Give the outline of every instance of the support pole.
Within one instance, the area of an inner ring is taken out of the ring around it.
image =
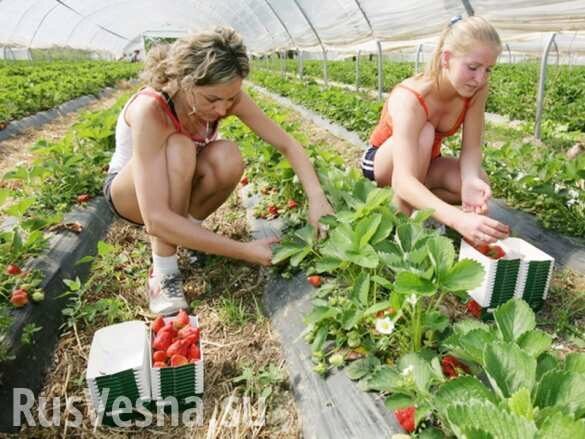
[[[378,100],[382,101],[383,97],[384,80],[383,63],[382,48],[380,40],[376,41],[378,52]]]
[[[304,52],[301,50],[299,50],[298,53],[299,69],[298,71],[299,79],[302,80],[304,75]]]
[[[415,66],[415,73],[419,73],[420,63],[420,56],[422,52],[423,46],[423,44],[421,43],[417,45],[416,53]]]
[[[359,92],[360,69],[360,64],[361,50],[358,50],[357,53],[356,59],[355,78],[355,84],[356,92]]]
[[[543,112],[544,99],[545,93],[546,71],[549,51],[555,39],[556,33],[554,32],[550,34],[550,35],[546,45],[543,51],[541,62],[539,80],[537,97],[534,135],[539,141],[541,138],[541,123]]]

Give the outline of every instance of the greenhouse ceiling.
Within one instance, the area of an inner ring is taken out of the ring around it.
[[[150,34],[174,36],[219,25],[230,25],[242,34],[250,52],[261,53],[288,48],[298,48],[306,50],[375,50],[378,41],[386,51],[423,43],[432,43],[441,29],[453,15],[473,14],[485,17],[493,23],[500,32],[504,41],[511,45],[517,42],[523,51],[540,50],[549,32],[563,32],[564,49],[579,51],[585,50],[585,0],[557,1],[519,0],[419,0],[400,1],[378,0],[84,0],[0,0],[0,46],[42,48],[60,46],[109,52],[117,56],[140,43],[143,35]]]

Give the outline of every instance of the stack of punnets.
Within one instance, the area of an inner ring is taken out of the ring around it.
[[[547,297],[553,270],[554,261],[552,257],[524,240],[517,238],[508,238],[497,243],[505,254],[502,258],[494,259],[484,254],[464,240],[461,240],[460,259],[472,259],[482,264],[485,270],[485,276],[481,285],[468,293],[482,308],[492,309],[514,297],[521,298],[528,302],[531,307],[536,310],[540,308]]]
[[[127,398],[135,408],[139,400],[145,403],[151,400],[150,373],[150,350],[147,336],[148,332],[145,323],[140,321],[130,321],[99,329],[94,335],[91,347],[86,374],[86,379],[93,406],[97,414],[112,416],[115,402],[123,397]]]

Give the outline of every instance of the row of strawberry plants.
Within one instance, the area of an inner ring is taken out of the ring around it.
[[[105,87],[111,85],[122,79],[129,79],[136,76],[141,67],[137,64],[112,62],[86,61],[56,61],[48,62],[40,61],[36,62],[22,61],[0,61],[0,118],[0,130],[4,127],[8,122],[36,112],[54,107],[62,103],[82,95],[97,94]]]
[[[7,359],[6,332],[12,321],[10,311],[13,307],[20,308],[28,306],[29,300],[39,301],[43,300],[42,292],[38,287],[42,280],[41,273],[36,270],[24,269],[28,261],[46,249],[48,240],[46,232],[58,227],[63,221],[63,215],[75,205],[84,203],[99,193],[114,143],[114,131],[116,119],[126,97],[122,97],[111,109],[85,114],[61,140],[55,142],[39,141],[32,147],[34,158],[31,164],[19,166],[5,173],[0,182],[0,204],[2,217],[10,216],[12,220],[0,233],[0,361]]]
[[[562,359],[552,349],[553,337],[536,327],[535,315],[524,301],[512,300],[494,311],[495,325],[467,319],[452,322],[444,304],[446,297],[465,298],[465,291],[479,284],[485,272],[475,261],[457,259],[453,245],[449,239],[423,227],[428,212],[419,212],[408,219],[390,207],[391,190],[378,188],[359,176],[355,170],[341,170],[342,157],[330,150],[320,158],[321,151],[309,142],[307,148],[318,169],[321,182],[336,212],[336,216],[322,219],[329,228],[328,238],[317,242],[309,225],[293,227],[276,250],[273,262],[277,264],[287,261],[289,269],[303,267],[312,283],[317,287],[312,310],[306,317],[307,340],[311,345],[316,372],[325,374],[329,369],[347,366],[346,373],[365,390],[381,392],[387,404],[407,432],[417,432],[418,437],[459,437],[530,438],[580,437],[585,431],[585,398],[585,353],[573,353]],[[271,186],[279,193],[286,193],[299,184],[294,179],[274,180],[286,166],[248,131],[240,126],[230,133],[241,143],[250,167],[247,172],[248,181],[259,187]],[[286,128],[301,140],[307,139],[292,123]],[[288,121],[287,112],[281,110],[276,115]],[[260,168],[265,170],[266,179],[259,173]]]
[[[519,64],[496,64],[490,79],[490,94],[486,109],[491,112],[508,116],[512,119],[534,121],[536,108],[536,98],[538,83],[539,65],[535,63],[523,63]],[[582,85],[585,80],[585,68],[581,66],[551,65],[548,69],[544,107],[544,119],[566,125],[569,130],[585,131],[585,122],[581,116],[585,111],[585,92]],[[414,73],[414,63],[385,61],[384,66],[384,90],[388,90]],[[348,84],[355,84],[355,62],[347,61],[332,61],[328,63],[328,76],[332,80]],[[377,88],[377,62],[361,60],[359,81],[361,86],[369,88]],[[304,61],[304,73],[309,76],[323,77],[321,61]],[[296,61],[289,60],[286,67],[289,72],[297,72],[298,65]],[[261,68],[267,66],[260,61],[255,64]],[[281,66],[273,64],[268,67],[275,69]]]
[[[510,205],[534,214],[545,227],[569,235],[585,237],[585,156],[581,155],[572,160],[567,160],[563,153],[552,148],[541,148],[529,142],[523,142],[521,146],[513,142],[507,142],[500,149],[492,148],[484,148],[484,165],[493,182],[495,197],[504,198]],[[264,71],[255,71],[252,76],[252,80],[265,87],[313,110],[350,130],[357,132],[362,139],[366,141],[379,116],[381,104],[368,96],[333,87],[324,88],[311,80],[301,82],[290,78],[283,82],[278,75]],[[455,136],[447,141],[447,152],[455,153],[459,147],[459,137]]]

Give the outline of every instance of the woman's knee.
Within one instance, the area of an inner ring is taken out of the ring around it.
[[[177,179],[182,182],[190,182],[193,178],[197,161],[195,147],[190,139],[181,134],[173,134],[167,139],[166,150],[167,168],[169,173],[169,177],[176,180]]]
[[[201,172],[203,177],[208,176],[212,176],[215,183],[221,187],[230,187],[236,184],[239,180],[244,171],[245,165],[238,146],[233,142],[225,140],[220,140],[207,145],[200,158]]]

